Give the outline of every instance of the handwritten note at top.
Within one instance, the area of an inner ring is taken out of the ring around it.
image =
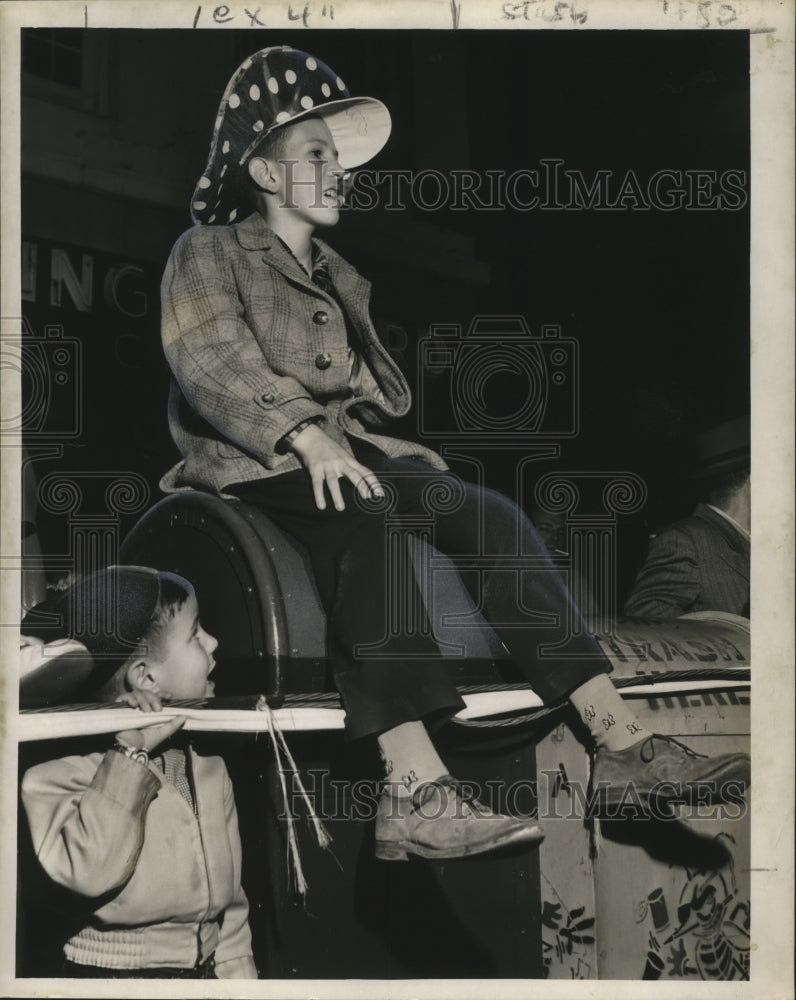
[[[501,20],[518,22],[540,22],[550,24],[557,22],[569,22],[576,26],[585,24],[589,16],[589,0],[505,0],[500,4]],[[659,8],[666,21],[687,28],[721,28],[731,24],[739,19],[738,4],[719,0],[658,0]],[[599,13],[599,5],[594,3],[591,7],[593,13]]]
[[[501,4],[502,19],[512,21],[523,22],[540,21],[546,23],[569,21],[576,25],[585,24],[588,18],[587,5],[583,0],[571,2],[564,2],[564,0],[512,0]]]
[[[737,4],[710,0],[661,0],[663,12],[670,21],[675,20],[685,27],[711,28],[724,27],[738,19]]]
[[[261,7],[221,4],[217,5],[197,6],[192,21],[193,28],[232,24],[236,27],[269,27]],[[297,22],[308,28],[311,23],[319,24],[323,21],[334,21],[334,7],[332,3],[314,4],[308,3],[288,4],[281,11],[286,14],[288,22]],[[270,5],[272,12],[275,5]]]

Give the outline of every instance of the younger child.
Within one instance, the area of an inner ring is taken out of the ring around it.
[[[241,849],[232,786],[222,759],[202,756],[174,737],[186,720],[179,718],[118,733],[110,749],[52,760],[28,769],[22,781],[22,798],[37,858],[50,878],[90,902],[90,917],[64,944],[63,976],[83,978],[258,978],[252,955],[247,900],[241,885]],[[175,575],[139,567],[111,567],[75,583],[68,591],[34,610],[23,624],[23,631],[35,633],[42,609],[61,615],[61,634],[80,641],[94,657],[89,679],[77,682],[71,698],[124,702],[148,712],[161,710],[163,700],[212,698],[215,640],[200,627],[197,599],[189,582]],[[47,639],[53,638],[52,629],[40,629]]]

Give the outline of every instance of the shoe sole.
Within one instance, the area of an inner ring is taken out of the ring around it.
[[[609,787],[597,790],[597,803],[600,808],[624,805],[629,807],[637,800],[643,805],[650,801],[675,805],[697,805],[712,806],[726,804],[737,805],[737,800],[722,798],[718,793],[717,783],[709,779],[699,782],[686,783],[683,791],[678,795],[664,795],[653,788],[642,792],[631,783],[621,786],[614,784]],[[700,796],[697,791],[701,788],[711,790],[714,794]],[[748,788],[748,783],[743,781],[744,795]],[[628,789],[633,789],[635,795],[628,795]],[[740,786],[741,782],[733,782],[734,787]]]
[[[392,841],[375,840],[375,855],[378,860],[408,861],[410,853],[429,860],[442,860],[466,857],[483,854],[509,847],[514,847],[522,845],[537,846],[546,836],[539,826],[523,830],[500,839],[477,845],[466,845],[450,848],[439,848],[427,847],[407,841]]]

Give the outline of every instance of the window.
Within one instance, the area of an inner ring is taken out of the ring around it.
[[[111,111],[111,60],[110,49],[114,42],[111,32],[98,29],[26,28],[21,31],[21,63],[23,86],[23,95],[51,101],[101,115],[108,115]]]
[[[24,31],[22,37],[22,67],[23,71],[68,87],[81,89],[84,51],[84,32],[78,29],[51,29],[47,28]]]

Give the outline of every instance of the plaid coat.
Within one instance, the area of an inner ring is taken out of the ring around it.
[[[302,467],[294,453],[277,453],[277,442],[306,418],[321,419],[324,430],[350,451],[345,435],[365,439],[391,457],[417,457],[442,470],[447,466],[436,453],[418,444],[372,432],[409,411],[412,399],[407,381],[378,338],[369,315],[370,283],[328,246],[317,240],[327,258],[333,284],[359,337],[363,362],[355,393],[349,394],[349,355],[345,319],[335,299],[316,286],[257,213],[235,226],[192,227],[179,239],[173,249],[161,284],[163,349],[173,374],[169,403],[169,426],[183,459],[159,483],[165,492],[194,488],[221,494],[226,486],[279,474]]]

